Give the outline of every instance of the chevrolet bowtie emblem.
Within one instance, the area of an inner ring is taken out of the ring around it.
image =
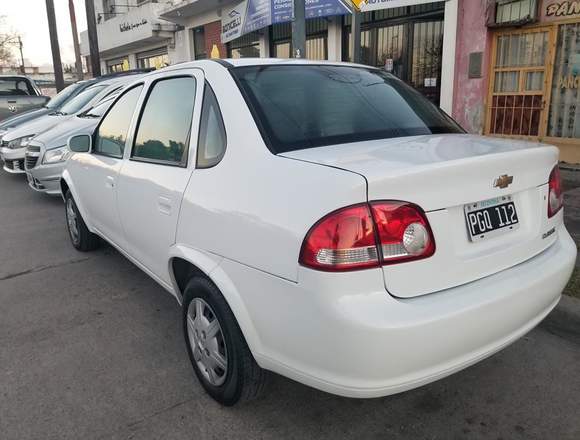
[[[506,174],[504,174],[495,179],[493,185],[495,187],[503,189],[508,187],[509,185],[513,183],[513,176],[509,176]]]

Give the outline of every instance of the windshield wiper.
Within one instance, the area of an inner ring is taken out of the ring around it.
[[[51,113],[50,114],[50,115],[54,115],[59,116],[67,115],[68,114],[60,111],[56,111]]]

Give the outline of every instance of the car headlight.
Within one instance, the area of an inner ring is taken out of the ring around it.
[[[70,150],[68,150],[67,146],[63,146],[55,149],[47,150],[44,155],[42,162],[44,164],[50,164],[62,162],[66,161],[70,155]]]
[[[16,149],[26,147],[30,141],[35,135],[30,135],[28,136],[20,137],[8,142],[8,148],[12,149]]]

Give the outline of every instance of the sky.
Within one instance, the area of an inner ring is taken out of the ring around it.
[[[31,65],[39,66],[48,64],[52,65],[52,58],[46,12],[46,0],[0,0],[0,16],[5,16],[0,31],[4,32],[10,30],[17,32],[22,36],[23,44],[24,58],[29,61]],[[66,64],[74,64],[74,51],[68,4],[69,0],[53,0],[55,9],[58,37],[62,62]],[[84,0],[74,0],[79,40],[81,31],[86,30],[86,18],[84,4]],[[19,59],[19,55],[16,51],[17,59]]]

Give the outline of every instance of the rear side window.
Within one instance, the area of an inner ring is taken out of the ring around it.
[[[226,147],[226,133],[220,109],[214,93],[209,84],[206,84],[204,95],[199,137],[197,155],[197,168],[209,168],[214,166],[221,161],[225,153]]]
[[[185,166],[187,162],[187,147],[193,114],[196,89],[196,80],[191,77],[179,77],[177,78],[163,79],[156,82],[151,89],[143,109],[133,148],[132,157],[138,160],[150,161],[173,165]]]
[[[103,119],[96,135],[94,151],[95,153],[118,158],[122,158],[129,128],[133,114],[143,86],[141,85],[126,92],[113,106]]]
[[[0,79],[0,96],[23,96],[36,95],[36,94],[30,82],[23,78],[13,77],[5,77]]]
[[[461,128],[451,119],[419,93],[391,75],[375,69],[325,65],[294,65],[290,66],[263,66],[241,67],[232,70],[270,150],[276,154],[296,150],[323,146],[397,137],[446,133],[462,133]]]

